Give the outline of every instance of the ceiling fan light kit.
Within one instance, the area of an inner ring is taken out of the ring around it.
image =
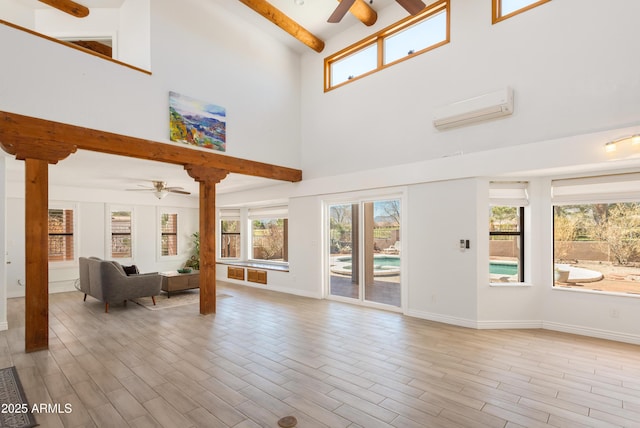
[[[154,196],[159,199],[163,199],[165,197],[170,193],[173,193],[185,195],[189,195],[192,193],[185,191],[183,187],[168,187],[165,181],[155,180],[151,180],[153,187],[142,186],[138,189],[125,189],[128,191],[149,191],[153,192]]]

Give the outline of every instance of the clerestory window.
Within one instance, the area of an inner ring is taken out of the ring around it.
[[[421,54],[443,45],[449,42],[449,0],[440,0],[427,7],[417,15],[408,17],[326,58],[324,62],[325,74],[325,92],[333,89],[385,68]]]
[[[496,23],[534,8],[552,0],[492,0],[492,24]]]

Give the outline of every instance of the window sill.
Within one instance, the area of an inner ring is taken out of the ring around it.
[[[551,290],[562,292],[572,292],[589,294],[598,295],[603,295],[617,297],[640,298],[640,293],[623,292],[605,291],[589,289],[584,289],[573,287],[565,287],[561,286],[553,285]]]
[[[492,282],[488,284],[491,287],[530,287],[534,286],[530,283],[522,282],[515,282],[511,283],[505,282]]]
[[[254,268],[258,268],[267,270],[271,270],[285,272],[289,272],[289,264],[277,263],[260,262],[248,261],[224,261],[218,260],[217,263],[219,264],[235,266]]]

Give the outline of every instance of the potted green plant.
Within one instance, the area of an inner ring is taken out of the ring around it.
[[[193,253],[189,260],[185,263],[185,267],[190,267],[196,270],[199,270],[200,254],[200,236],[199,232],[195,232],[191,235],[193,240],[192,242],[193,244]]]

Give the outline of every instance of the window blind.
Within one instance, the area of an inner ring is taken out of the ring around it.
[[[640,173],[627,173],[623,174],[616,174],[565,179],[552,180],[552,201],[554,205],[581,204],[606,203],[640,201]]]
[[[248,214],[249,219],[279,218],[288,218],[288,206],[276,206],[274,207],[262,207],[250,208]]]
[[[240,220],[240,209],[220,209],[219,212],[219,216],[220,220]]]
[[[490,182],[489,193],[489,201],[491,206],[528,206],[528,182]]]

